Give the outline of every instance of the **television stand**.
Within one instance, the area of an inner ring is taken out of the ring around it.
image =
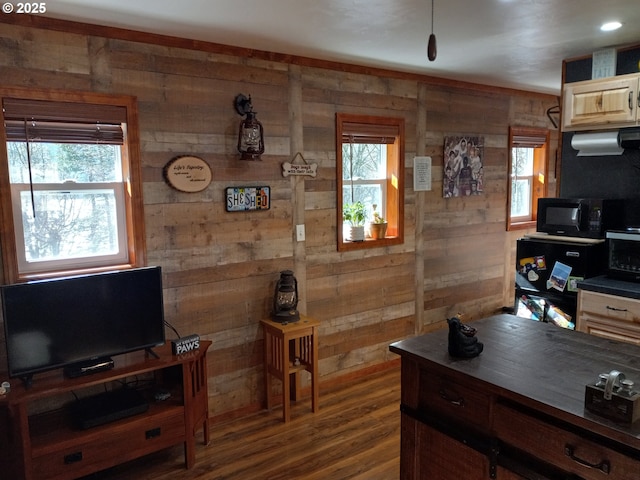
[[[21,376],[19,377],[22,384],[25,389],[29,389],[32,387],[33,383],[33,374],[26,374],[28,375]]]
[[[67,378],[74,378],[99,372],[109,370],[114,368],[114,362],[111,357],[103,357],[95,359],[89,361],[81,362],[64,367],[64,373]]]
[[[0,439],[3,447],[7,444],[8,458],[6,463],[0,458],[2,478],[29,480],[70,480],[86,476],[99,471],[172,446],[184,444],[184,466],[191,469],[195,463],[195,437],[202,428],[204,444],[209,444],[209,433],[206,353],[212,341],[200,341],[200,349],[178,356],[172,355],[170,343],[154,349],[159,358],[152,358],[143,350],[114,357],[114,365],[112,369],[74,378],[66,378],[60,370],[40,374],[30,389],[19,383],[0,399],[0,414],[7,408],[6,422],[7,440]],[[112,382],[114,388],[132,377],[149,376],[152,383],[140,391],[148,405],[146,411],[126,417],[84,429],[75,424],[68,408],[58,408],[65,404],[70,407],[76,401],[74,395],[83,398],[88,397],[105,384]],[[170,397],[161,400],[154,399],[154,394],[160,390],[170,392]]]
[[[157,359],[161,358],[154,352],[152,348],[149,347],[145,349],[145,352],[149,355]]]
[[[103,392],[99,394],[79,399],[71,404],[69,410],[71,415],[72,423],[79,428],[84,430],[112,422],[135,415],[146,412],[149,407],[149,402],[134,388],[123,387],[118,389]]]

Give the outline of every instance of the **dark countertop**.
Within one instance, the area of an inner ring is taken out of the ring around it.
[[[579,289],[630,298],[640,299],[640,283],[631,282],[614,279],[603,275],[579,281],[577,285]]]
[[[520,403],[600,434],[640,449],[640,422],[625,426],[608,421],[585,410],[584,406],[585,386],[597,380],[598,374],[615,370],[623,372],[630,379],[640,383],[640,348],[634,345],[615,341],[580,332],[559,328],[554,325],[505,314],[490,317],[471,323],[476,328],[479,341],[484,342],[484,349],[480,356],[470,359],[451,358],[447,353],[448,329],[437,331],[421,336],[409,338],[390,345],[390,350],[408,360],[434,368],[452,370],[463,375],[468,375],[484,383],[488,389],[503,396],[517,399]]]

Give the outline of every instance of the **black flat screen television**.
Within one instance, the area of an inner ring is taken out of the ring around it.
[[[126,270],[0,286],[0,294],[2,303],[9,376],[30,383],[33,374],[59,368],[86,365],[107,359],[111,356],[154,347],[165,343],[161,267],[146,267]]]

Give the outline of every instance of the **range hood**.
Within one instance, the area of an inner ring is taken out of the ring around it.
[[[606,156],[621,155],[625,149],[640,149],[640,128],[627,128],[622,130],[585,133],[578,133],[574,134],[571,140],[571,147],[578,151],[577,156]]]

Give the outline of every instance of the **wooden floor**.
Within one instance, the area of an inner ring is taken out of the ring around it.
[[[205,448],[198,436],[195,468],[184,470],[182,446],[178,446],[87,477],[84,480],[193,480],[229,480],[233,479],[252,480],[339,480],[346,479],[369,480],[393,480],[399,478],[400,424],[400,367],[365,378],[345,387],[329,391],[320,390],[320,411],[312,414],[309,400],[304,398],[292,406],[291,422],[284,424],[281,419],[282,409],[277,407],[270,412],[264,411],[252,416],[221,425],[214,425],[211,430],[211,444]]]

